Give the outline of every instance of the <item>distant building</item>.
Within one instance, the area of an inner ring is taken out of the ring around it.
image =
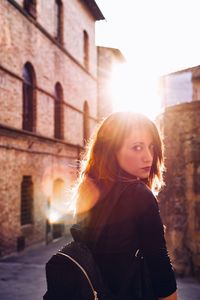
[[[98,99],[97,104],[98,116],[100,119],[109,114],[113,110],[112,101],[110,101],[111,97],[111,87],[110,83],[112,79],[113,74],[113,70],[116,65],[117,64],[126,62],[125,61],[125,59],[120,50],[113,48],[102,47],[98,46],[98,70],[97,68],[98,76]]]
[[[195,101],[199,101],[200,99],[200,66],[195,66],[197,67],[187,68],[189,69],[182,70],[169,74],[165,75],[160,78],[160,92],[162,100],[162,105],[163,107],[167,107],[173,105]]]
[[[98,60],[98,52],[95,42],[95,22],[105,18],[94,0],[56,0],[42,1],[2,0],[0,5],[0,149],[0,257],[14,251],[19,251],[32,244],[42,241],[48,241],[65,233],[67,224],[71,222],[70,215],[67,215],[68,209],[68,192],[77,175],[78,165],[78,160],[86,142],[99,120],[108,113],[104,99],[98,96],[101,89],[98,80],[99,69],[107,68],[110,73],[109,66]],[[102,113],[98,101],[104,102],[104,112]],[[113,56],[120,52],[112,50]]]
[[[179,275],[197,275],[200,279],[200,66],[195,67],[169,74],[161,78],[161,85],[160,94],[162,98],[163,112],[159,117],[159,120],[164,138],[165,148],[166,165],[167,171],[165,176],[166,186],[159,196],[161,211],[166,228],[166,236],[170,252],[172,256],[175,269]]]

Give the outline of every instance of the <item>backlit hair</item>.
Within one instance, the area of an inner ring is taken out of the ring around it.
[[[160,135],[157,128],[153,122],[144,115],[132,112],[117,112],[112,114],[103,120],[98,127],[94,135],[87,144],[85,155],[81,162],[80,174],[79,175],[78,186],[80,187],[86,176],[92,178],[97,185],[101,182],[105,186],[109,187],[110,186],[119,179],[119,166],[115,155],[122,145],[124,140],[132,130],[148,129],[151,135],[152,135],[154,147],[154,154],[152,168],[149,177],[145,180],[143,180],[152,191],[156,191],[158,192],[163,184],[163,179],[162,175],[164,167],[163,160],[163,146]],[[121,178],[124,180],[130,180],[130,178]],[[78,188],[77,191],[82,190]]]

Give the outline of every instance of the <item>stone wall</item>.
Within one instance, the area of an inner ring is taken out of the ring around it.
[[[166,237],[170,254],[172,258],[173,264],[177,273],[183,275],[195,275],[200,276],[200,117],[200,101],[194,101],[194,102],[176,105],[165,109],[165,112],[161,115],[159,120],[164,139],[165,146],[166,168],[165,180],[166,185],[159,197],[161,212],[166,229]]]

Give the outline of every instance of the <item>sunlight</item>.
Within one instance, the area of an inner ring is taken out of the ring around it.
[[[113,109],[115,111],[134,111],[142,113],[153,119],[159,114],[161,105],[157,90],[157,78],[151,74],[148,75],[146,71],[142,74],[142,70],[134,70],[126,63],[119,65],[113,65],[112,78],[110,85],[111,94]]]
[[[49,214],[48,215],[48,219],[51,224],[54,223],[58,222],[60,218],[60,216],[59,212],[58,212],[54,210],[50,210]]]

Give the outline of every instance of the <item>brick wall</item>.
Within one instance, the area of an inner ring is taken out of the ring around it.
[[[48,210],[48,201],[53,202],[53,184],[56,179],[62,179],[64,183],[64,202],[60,204],[63,214],[67,216],[69,212],[67,208],[68,194],[70,187],[76,177],[77,171],[76,167],[77,151],[76,147],[68,146],[64,143],[42,138],[38,136],[32,137],[26,134],[11,131],[7,129],[1,129],[0,162],[1,166],[0,179],[1,186],[0,193],[1,228],[0,237],[0,247],[1,255],[17,250],[17,238],[21,236],[25,237],[26,246],[40,241],[44,241],[46,237],[46,222]],[[33,186],[33,224],[21,226],[20,221],[21,185],[23,176],[32,176]],[[65,223],[67,224],[68,221],[66,216]]]
[[[67,201],[69,197],[69,190],[77,175],[77,164],[83,144],[83,105],[86,100],[89,107],[89,116],[90,132],[92,132],[97,123],[97,50],[95,44],[95,19],[85,5],[79,0],[64,0],[64,38],[62,46],[56,43],[55,36],[55,1],[37,1],[37,16],[35,20],[23,11],[21,0],[15,1],[0,1],[0,97],[0,224],[1,228],[0,235],[0,256],[23,248],[23,242],[26,246],[45,240],[47,236],[47,220],[48,204],[52,208],[55,203],[53,188],[56,179],[64,183],[63,201],[59,206],[66,216],[62,221],[67,226],[68,218]],[[23,108],[22,85],[23,81],[22,74],[23,67],[26,62],[30,62],[34,69],[36,76],[36,133],[30,133],[22,130]],[[33,183],[33,223],[21,226],[20,221],[21,197],[21,183],[24,176],[30,176]],[[57,82],[61,84],[63,90],[64,112],[64,141],[54,140],[54,89]],[[86,30],[89,37],[89,69],[85,70],[83,58],[83,30]]]
[[[70,54],[73,53],[73,58],[78,60],[76,64],[66,53],[62,51],[44,34],[32,23],[16,9],[6,1],[2,1],[0,9],[2,13],[0,20],[7,29],[0,32],[0,40],[4,41],[0,54],[0,64],[7,69],[15,74],[15,78],[1,71],[0,76],[1,92],[3,94],[0,100],[3,106],[11,107],[0,115],[0,122],[21,129],[21,122],[20,117],[22,113],[21,101],[22,97],[22,71],[24,64],[28,61],[33,65],[36,75],[36,83],[38,90],[37,94],[38,110],[38,120],[37,129],[40,134],[48,134],[49,138],[53,136],[53,128],[45,128],[47,124],[51,123],[49,119],[47,123],[46,117],[41,118],[42,111],[40,109],[44,106],[49,115],[48,118],[52,116],[54,89],[56,82],[60,82],[64,90],[64,100],[67,104],[72,105],[81,111],[83,110],[83,104],[86,99],[88,101],[91,117],[96,118],[97,95],[96,80],[96,48],[94,42],[94,31],[91,30],[90,59],[90,65],[94,67],[90,69],[90,73],[86,72],[82,66],[83,62],[83,52],[80,53],[80,47],[74,46],[75,48],[67,50]],[[68,35],[68,42],[72,38],[71,35],[76,33],[75,40],[82,42],[81,28],[79,24],[79,30]],[[76,111],[78,124],[82,125],[82,115]],[[77,10],[77,16],[73,21],[76,25],[77,18],[81,18]],[[81,135],[78,140],[82,143]],[[92,24],[90,20],[89,24],[93,28]],[[44,11],[45,20],[47,19]],[[47,97],[45,93],[49,93]],[[4,100],[7,99],[5,105]],[[67,110],[67,105],[64,109]],[[75,132],[71,135],[74,136]]]

